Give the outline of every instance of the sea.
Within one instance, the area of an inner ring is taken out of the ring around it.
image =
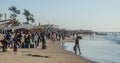
[[[92,40],[90,36],[81,37],[83,38],[80,40],[80,45],[81,53],[83,53],[79,56],[81,56],[89,60],[94,61],[97,63],[120,63],[120,35],[118,34],[114,35],[113,33],[107,33],[107,35],[95,35],[95,33],[93,37]],[[66,48],[64,49],[71,52],[73,52],[74,55],[74,51],[73,48],[75,44],[73,43],[75,42],[66,42],[62,45]],[[80,54],[76,54],[78,55]]]

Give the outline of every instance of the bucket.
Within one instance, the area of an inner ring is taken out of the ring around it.
[[[34,44],[30,44],[30,48],[35,48],[35,45]]]
[[[26,48],[26,44],[24,43],[22,43],[22,48]]]
[[[16,46],[18,45],[14,45],[14,52],[17,52],[18,47]]]

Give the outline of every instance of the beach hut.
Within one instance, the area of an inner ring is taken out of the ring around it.
[[[14,26],[5,28],[5,30],[12,30],[13,28],[16,32],[19,31],[24,31],[22,32],[30,31],[31,28],[34,28],[34,26],[30,24],[22,24],[24,25]]]

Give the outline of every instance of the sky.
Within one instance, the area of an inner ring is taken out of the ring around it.
[[[64,28],[74,30],[84,29],[85,30],[101,31],[108,32],[120,32],[120,0],[0,0],[0,13],[5,14],[3,13],[7,13],[7,17],[8,19],[11,13],[8,9],[9,7],[14,6],[21,10],[21,13],[23,13],[23,9],[27,9],[28,10],[34,15],[36,22],[36,23],[47,24],[54,24],[59,25],[60,28]],[[27,20],[25,18],[22,14],[18,16],[19,21],[23,22]],[[3,17],[2,19],[4,19]]]

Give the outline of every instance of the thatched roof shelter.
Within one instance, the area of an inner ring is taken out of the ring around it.
[[[48,25],[42,25],[40,26],[36,26],[30,29],[30,30],[35,32],[38,31],[43,31],[48,29]]]

